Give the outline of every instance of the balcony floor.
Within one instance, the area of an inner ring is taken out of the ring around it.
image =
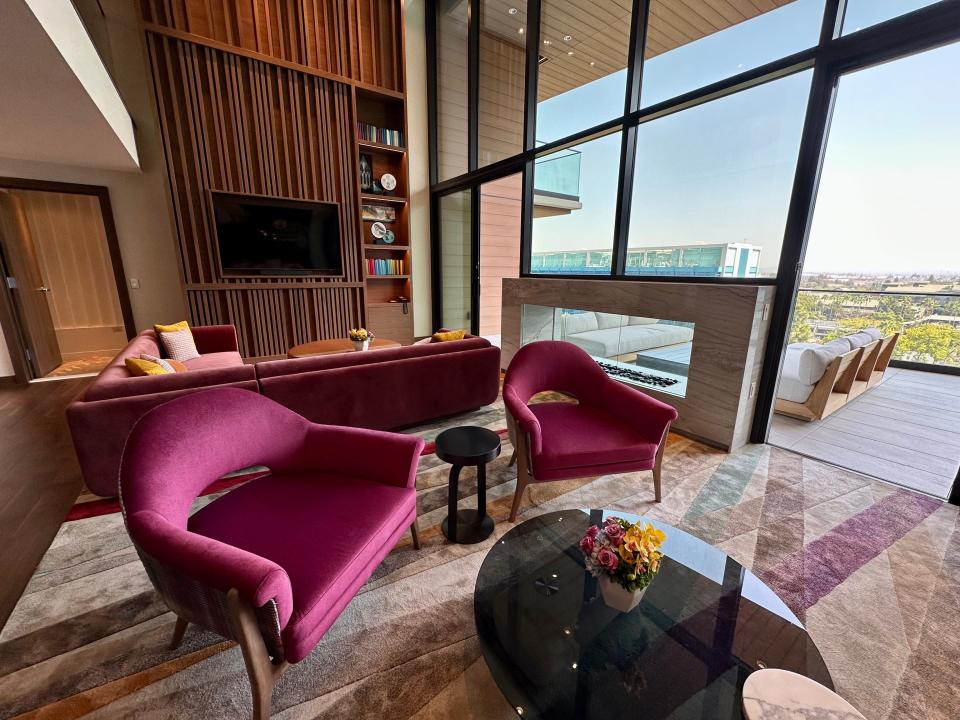
[[[890,368],[882,382],[822,421],[804,422],[774,413],[768,440],[770,444],[941,498],[946,498],[960,468],[960,376],[955,376]]]

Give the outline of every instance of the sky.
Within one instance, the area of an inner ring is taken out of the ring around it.
[[[960,273],[960,203],[951,200],[960,184],[960,88],[956,78],[960,62],[960,44],[844,76],[840,83],[805,267],[807,272],[932,272],[949,268]],[[812,72],[806,71],[641,125],[629,242],[632,247],[743,241],[761,246],[761,275],[774,275],[779,256]],[[643,102],[646,106],[816,44],[825,0],[797,0],[791,4],[652,59],[645,64]],[[611,248],[618,179],[620,133],[581,144],[581,210],[565,216],[535,220],[533,250]],[[621,114],[627,72],[622,71],[538,104],[538,141],[552,141]],[[932,0],[849,0],[845,33],[927,4]]]

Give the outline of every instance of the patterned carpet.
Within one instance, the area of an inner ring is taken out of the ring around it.
[[[64,377],[76,375],[97,373],[108,365],[119,350],[107,354],[102,353],[98,354],[93,354],[72,360],[66,361],[53,370],[45,376],[49,378],[56,377]]]
[[[570,507],[606,507],[647,515],[685,529],[726,551],[770,584],[804,622],[827,662],[839,692],[872,720],[960,718],[960,632],[960,535],[956,508],[768,446],[750,446],[730,456],[672,435],[665,457],[663,504],[654,505],[649,473],[533,486],[523,507],[525,517]],[[249,716],[249,696],[239,648],[191,627],[180,650],[166,651],[174,619],[157,600],[124,531],[119,513],[65,523],[0,637],[0,718],[232,718]],[[450,546],[438,533],[445,513],[447,466],[430,454],[421,460],[418,482],[422,550],[416,552],[405,537],[308,658],[287,671],[274,695],[275,718],[515,718],[490,677],[475,638],[472,605],[473,583],[486,550],[513,525],[506,522],[515,476],[505,451],[488,469],[489,510],[498,523],[494,536],[479,546]],[[505,426],[500,405],[418,431],[430,440],[447,424],[477,424],[497,429]],[[472,475],[466,470],[460,487],[469,494]]]

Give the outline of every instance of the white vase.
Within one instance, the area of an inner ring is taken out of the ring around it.
[[[612,608],[624,613],[632,611],[640,602],[649,585],[641,589],[636,590],[632,592],[625,589],[619,582],[612,581],[608,576],[604,575],[599,578],[599,583],[601,594],[606,605]]]
[[[365,351],[369,349],[370,339],[361,341],[353,340],[354,351]]]

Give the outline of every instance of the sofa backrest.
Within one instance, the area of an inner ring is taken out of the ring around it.
[[[784,356],[782,376],[791,377],[807,385],[813,385],[822,378],[830,362],[837,357],[851,351],[850,343],[844,338],[839,338],[823,345],[812,343],[797,343],[789,345]]]
[[[255,365],[258,379],[316,371],[325,370],[420,357],[488,348],[492,346],[485,338],[471,337],[460,340],[432,343],[420,343],[406,346],[358,352],[352,351],[299,358],[260,362]]]
[[[596,312],[582,312],[580,313],[564,313],[562,316],[562,328],[564,335],[569,335],[596,330],[599,326]]]

